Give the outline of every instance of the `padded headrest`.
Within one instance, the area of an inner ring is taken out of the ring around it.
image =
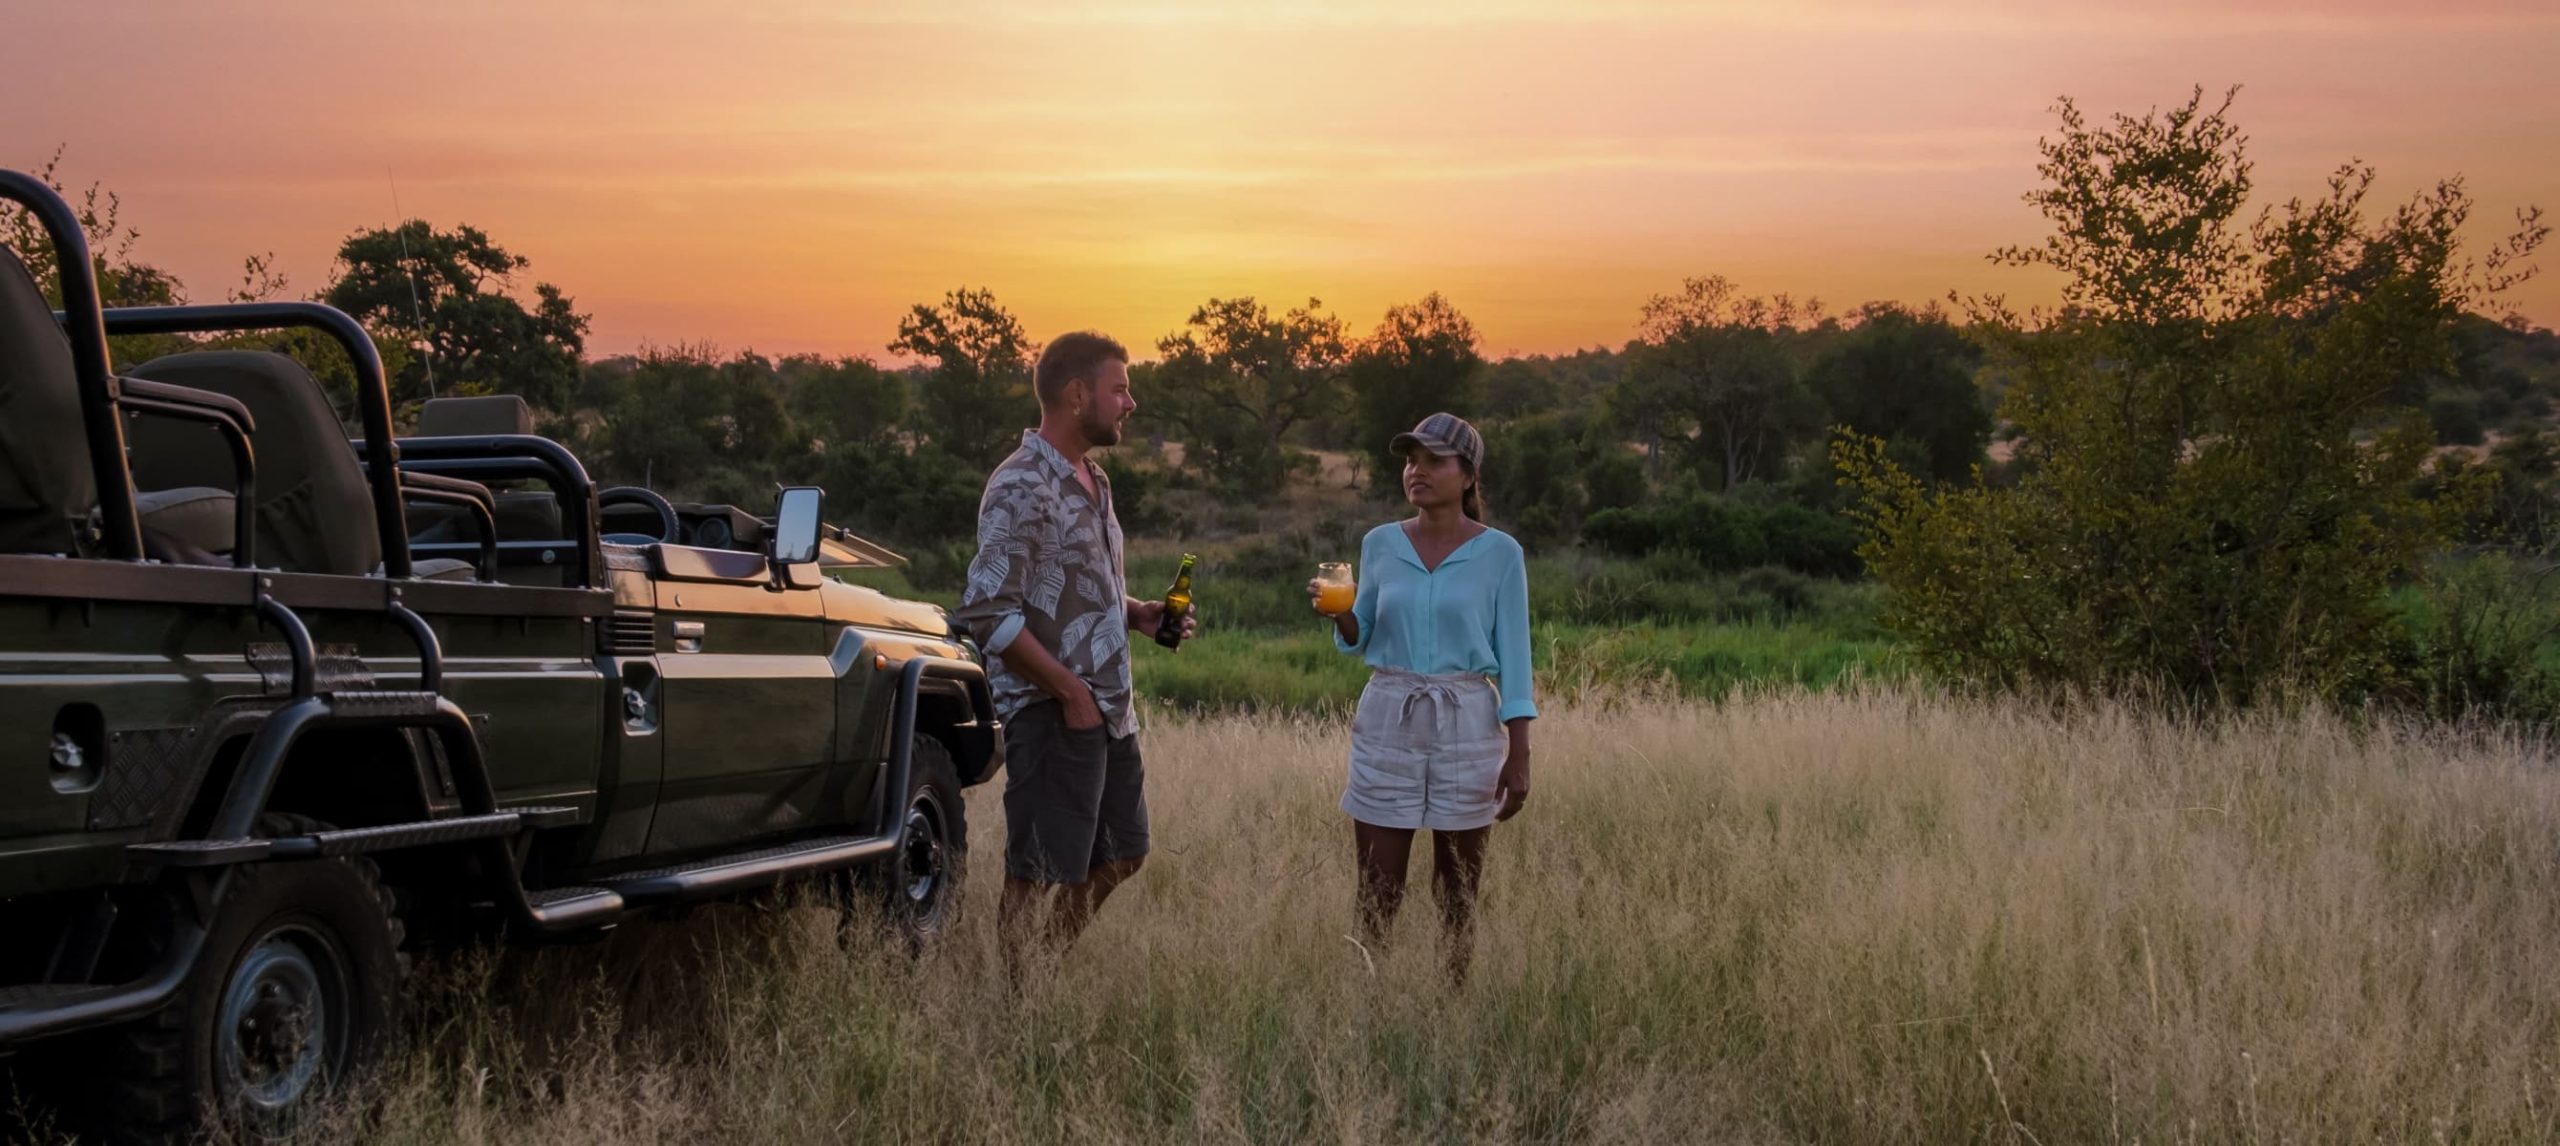
[[[418,428],[419,436],[529,435],[534,433],[534,421],[530,408],[521,397],[513,394],[429,399],[421,406]]]
[[[366,575],[383,559],[368,484],[345,429],[316,380],[296,361],[274,353],[250,351],[186,352],[159,358],[131,371],[132,375],[224,394],[243,402],[255,421],[257,564],[301,572]],[[206,427],[178,425],[164,419],[145,419],[132,426],[135,480],[148,487],[230,484],[200,473],[164,471],[200,466],[213,455],[185,432],[211,433]]]
[[[98,499],[81,412],[77,380],[69,343],[32,276],[12,252],[0,247],[0,553],[74,553]]]

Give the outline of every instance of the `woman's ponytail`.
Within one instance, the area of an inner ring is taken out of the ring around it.
[[[1480,524],[1484,523],[1484,500],[1482,492],[1483,481],[1475,472],[1475,467],[1462,459],[1462,466],[1470,482],[1462,495],[1461,510],[1467,518]]]

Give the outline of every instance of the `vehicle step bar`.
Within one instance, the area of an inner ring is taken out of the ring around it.
[[[196,965],[206,940],[205,927],[191,922],[180,926],[172,941],[138,979],[122,984],[35,984],[0,990],[0,1045],[112,1023],[166,1004]]]
[[[81,983],[41,983],[0,988],[0,1013],[15,1009],[43,1009],[77,1005],[109,999],[119,992],[118,986]]]
[[[912,744],[915,737],[919,687],[924,676],[939,666],[928,657],[913,657],[905,663],[891,707],[887,767],[870,816],[874,834],[863,836],[828,836],[596,880],[597,887],[530,891],[516,888],[512,905],[518,918],[537,933],[553,935],[606,922],[625,909],[688,902],[770,885],[783,879],[849,867],[890,855],[902,841],[905,824],[904,806],[912,772]]]
[[[171,841],[129,846],[128,856],[165,867],[215,867],[262,860],[331,857],[514,836],[523,832],[574,823],[582,816],[578,807],[540,806],[436,820],[328,830],[299,836]]]
[[[854,865],[886,855],[899,844],[899,836],[893,835],[821,837],[748,852],[719,856],[688,864],[623,875],[597,881],[635,907],[678,902],[767,886],[793,875]]]
[[[546,933],[557,933],[610,922],[626,911],[626,903],[620,894],[605,888],[585,886],[569,886],[525,892],[525,910],[537,929]]]

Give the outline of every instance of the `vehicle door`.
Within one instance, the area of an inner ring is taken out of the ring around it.
[[[806,589],[775,589],[761,555],[660,544],[653,549],[658,575],[656,586],[660,687],[663,698],[665,758],[659,806],[651,827],[649,851],[661,853],[714,848],[803,828],[823,820],[821,807],[836,728],[836,690],[820,593]]]

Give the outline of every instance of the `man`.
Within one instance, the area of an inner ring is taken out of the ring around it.
[[[1109,481],[1088,452],[1116,444],[1134,408],[1123,345],[1095,332],[1061,335],[1044,347],[1033,376],[1041,407],[1040,424],[989,477],[980,510],[980,543],[957,616],[994,660],[990,681],[998,714],[1006,722],[1006,881],[998,916],[1007,968],[1018,977],[1031,947],[1063,953],[1114,889],[1140,869],[1150,844],[1132,689],[1129,630],[1155,631],[1164,603],[1131,599],[1126,593],[1122,533],[1113,509]]]

